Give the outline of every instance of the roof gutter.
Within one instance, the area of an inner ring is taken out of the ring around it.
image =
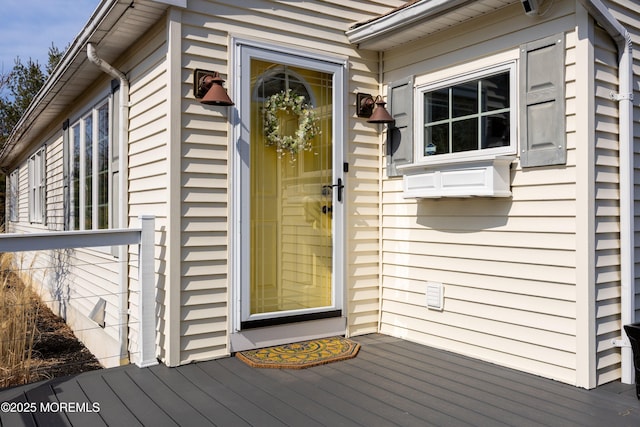
[[[621,379],[623,383],[632,384],[634,380],[633,354],[627,337],[622,326],[635,322],[635,285],[634,250],[635,246],[634,237],[634,160],[633,137],[633,68],[632,43],[630,34],[620,22],[612,15],[607,7],[599,0],[578,0],[582,5],[617,43],[619,59],[618,69],[619,93],[612,93],[611,98],[619,102],[619,137],[620,213],[621,275],[621,329],[620,336],[625,338],[622,343],[618,343],[621,347],[621,365],[622,370]]]
[[[444,12],[461,5],[476,0],[422,0],[411,5],[397,10],[389,14],[360,25],[354,27],[346,32],[349,42],[353,44],[358,44],[366,42],[372,39],[376,39],[400,29],[405,28],[425,19],[429,19],[436,15]]]
[[[101,70],[114,78],[119,80],[120,84],[119,95],[119,114],[118,145],[119,149],[118,156],[119,161],[118,188],[124,191],[128,177],[127,170],[128,131],[129,115],[129,98],[130,86],[126,75],[99,57],[93,43],[87,43],[87,59]],[[128,357],[128,277],[126,257],[128,253],[127,246],[121,244],[118,248],[119,266],[119,327],[120,361],[121,365],[129,362]],[[127,217],[128,206],[125,197],[120,197],[117,227],[124,228],[128,226]]]
[[[4,159],[13,149],[23,136],[29,129],[33,117],[43,111],[51,101],[50,97],[55,96],[56,92],[52,89],[62,81],[67,71],[77,57],[81,52],[85,43],[90,39],[104,19],[118,3],[117,0],[102,0],[101,4],[98,6],[90,20],[90,22],[74,40],[49,78],[33,99],[27,110],[22,116],[14,128],[7,142],[0,151],[0,160]]]

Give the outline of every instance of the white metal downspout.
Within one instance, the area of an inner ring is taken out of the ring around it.
[[[383,289],[383,203],[383,188],[385,160],[385,153],[381,153],[379,165],[379,194],[378,231],[379,240],[378,259],[378,284],[379,282],[378,291],[378,321],[377,330],[380,334],[382,326]],[[378,93],[381,94],[384,86],[383,80],[384,76],[384,66],[383,62],[384,58],[384,51],[378,51]],[[380,133],[380,146],[385,147],[383,133]]]
[[[619,94],[612,94],[612,98],[619,101],[619,109],[620,207],[621,280],[621,326],[635,322],[635,304],[634,231],[634,181],[633,112],[633,63],[631,38],[629,33],[621,23],[612,15],[607,7],[599,0],[578,0],[615,41],[618,47],[619,61],[618,68]],[[633,354],[623,328],[621,328],[621,337],[624,337],[624,342],[621,346],[622,362],[621,382],[630,384],[634,382]]]
[[[625,33],[624,48],[619,65],[620,73],[620,92],[617,97],[620,104],[620,174],[621,246],[621,322],[623,326],[635,322],[635,241],[634,236],[635,232],[634,221],[635,216],[634,207],[635,198],[634,189],[634,155],[633,132],[633,91],[632,52],[630,34]],[[626,338],[626,344],[621,348],[622,354],[622,382],[630,384],[634,382],[635,377],[633,355],[628,338]],[[621,329],[621,336],[625,338],[625,332]]]
[[[98,57],[96,50],[92,43],[87,43],[87,56],[89,60],[107,74],[119,80],[120,84],[119,97],[119,123],[118,136],[119,146],[118,159],[119,163],[118,184],[120,196],[118,218],[118,228],[128,228],[126,187],[127,177],[128,122],[129,110],[129,83],[126,75]],[[128,260],[128,247],[121,244],[118,248],[119,266],[119,329],[120,365],[129,363],[128,350]]]

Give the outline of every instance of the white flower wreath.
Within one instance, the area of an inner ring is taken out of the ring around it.
[[[320,133],[318,125],[318,118],[312,107],[305,102],[304,96],[297,95],[290,89],[275,94],[271,96],[265,101],[263,113],[264,123],[264,130],[267,146],[275,146],[280,157],[285,151],[290,153],[292,157],[292,161],[295,161],[295,155],[301,151],[311,149],[311,140]],[[279,111],[293,113],[298,116],[298,128],[293,135],[282,135],[278,114]]]

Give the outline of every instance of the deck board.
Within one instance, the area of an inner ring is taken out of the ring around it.
[[[332,412],[340,414],[342,418],[337,425],[356,426],[360,425],[365,426],[376,425],[382,427],[392,426],[396,425],[383,417],[379,417],[374,414],[374,410],[368,410],[366,405],[361,403],[359,405],[340,396],[340,385],[333,383],[315,372],[315,369],[304,372],[294,372],[265,369],[262,374],[270,378],[274,382],[283,382],[286,387],[299,394],[305,398],[313,401]],[[347,397],[352,397],[354,393],[347,393]]]
[[[52,388],[59,403],[60,402],[77,402],[89,406],[89,400],[87,396],[76,381],[61,381],[52,385]],[[108,426],[100,416],[98,411],[93,412],[93,405],[91,405],[91,411],[80,410],[75,412],[67,412],[66,415],[71,425],[85,425],[93,427],[97,427]]]
[[[374,425],[412,425],[412,418],[415,422],[414,417],[404,412],[383,399],[379,399],[369,393],[375,388],[368,386],[366,390],[358,389],[352,382],[346,381],[327,365],[311,370],[305,370],[292,373],[299,380],[311,385],[320,393],[333,395],[343,402],[343,412],[348,413],[352,410],[356,410],[360,413],[356,420],[358,424],[363,426]],[[384,396],[390,399],[393,396]]]
[[[87,397],[89,401],[100,403],[100,410],[99,414],[106,424],[111,426],[115,425],[130,426],[143,426],[140,422],[129,410],[119,396],[118,392],[113,390],[104,380],[105,375],[109,376],[124,368],[117,368],[103,371],[95,371],[88,374],[80,375],[74,378]]]
[[[370,388],[374,388],[369,393],[381,399],[386,399],[388,403],[399,409],[416,417],[423,423],[425,419],[431,423],[440,424],[450,422],[454,422],[459,425],[483,425],[502,426],[507,425],[502,418],[495,415],[497,409],[487,406],[485,411],[491,410],[490,417],[485,413],[477,412],[473,410],[474,405],[469,403],[463,393],[457,394],[442,388],[435,388],[431,385],[425,386],[424,381],[416,376],[420,373],[415,372],[415,376],[402,374],[394,369],[394,362],[387,359],[388,365],[371,363],[366,360],[368,354],[363,354],[358,366],[363,371],[358,373],[356,377],[349,379],[360,384],[360,389],[364,392]],[[338,366],[334,368],[346,375],[348,371],[342,366]]]
[[[463,426],[467,425],[558,426],[640,426],[640,402],[635,397],[634,386],[615,383],[592,390],[586,390],[455,354],[382,335],[376,334],[354,338],[363,345],[356,359],[301,370],[253,369],[233,357],[169,368],[162,365],[140,369],[133,365],[90,372],[0,391],[0,402],[99,402],[100,412],[28,413],[0,413],[0,426],[162,426],[332,426]]]
[[[190,405],[188,401],[182,398],[180,394],[176,393],[171,384],[167,385],[154,375],[151,375],[143,370],[131,370],[126,372],[129,377],[139,388],[157,407],[162,408],[167,415],[179,425],[196,427],[205,425],[211,421]]]
[[[269,414],[284,425],[297,425],[315,427],[319,427],[320,425],[297,408],[275,397],[270,391],[257,388],[255,385],[239,377],[223,367],[236,359],[228,359],[215,364],[201,364],[200,367],[211,377],[224,384],[231,390],[244,399],[252,403],[261,410]],[[236,364],[236,369],[245,369],[240,364]]]
[[[227,408],[242,420],[250,425],[279,426],[285,425],[267,411],[263,410],[215,379],[206,374],[200,367],[211,362],[188,365],[180,368],[181,372],[192,382],[199,388],[205,392],[209,397],[216,400]]]
[[[576,422],[577,417],[584,416],[585,421],[594,422],[599,420],[604,424],[610,422],[606,412],[616,403],[611,394],[591,392],[565,384],[487,363],[482,363],[482,370],[478,369],[479,361],[463,356],[455,354],[447,354],[446,360],[442,358],[442,352],[425,346],[423,356],[418,361],[432,366],[435,371],[454,371],[462,375],[480,390],[490,390],[492,395],[504,395],[510,399],[517,400],[524,405],[531,406],[532,401],[537,402],[535,407],[547,412]],[[400,341],[391,346],[387,347],[385,351],[401,355],[405,364],[410,367],[416,360],[412,354],[412,346],[407,347],[406,342]]]
[[[209,396],[195,384],[182,374],[180,370],[167,367],[163,365],[159,365],[148,368],[155,376],[172,389],[185,400],[189,402],[192,407],[209,420],[215,420],[217,425],[231,425],[239,427],[246,427],[251,426],[228,408]]]
[[[111,389],[117,392],[119,397],[131,413],[139,420],[141,424],[147,426],[154,425],[177,426],[178,424],[165,412],[163,407],[158,404],[133,382],[129,375],[129,370],[122,370],[112,374],[103,376],[104,380]]]
[[[268,393],[281,402],[285,402],[290,408],[294,408],[296,413],[304,414],[304,419],[299,420],[306,426],[311,425],[330,425],[335,426],[340,425],[344,425],[350,421],[338,413],[333,411],[332,407],[315,401],[311,396],[305,396],[300,393],[301,389],[294,389],[290,387],[298,381],[287,381],[287,376],[279,375],[276,377],[270,377],[263,374],[265,371],[274,371],[270,369],[254,369],[235,358],[229,358],[219,365],[238,378],[253,387],[259,390],[260,393]],[[230,382],[236,379],[229,377]],[[284,418],[282,422],[288,422]]]
[[[569,421],[582,414],[566,414],[562,411],[563,416],[559,418],[554,417],[559,408],[537,395],[537,407],[531,407],[532,396],[529,388],[516,393],[504,384],[496,384],[491,393],[482,393],[492,381],[491,375],[484,373],[480,377],[473,375],[475,371],[469,372],[459,365],[452,365],[456,368],[434,365],[425,361],[406,358],[400,363],[394,362],[391,351],[381,351],[380,354],[371,355],[367,354],[363,355],[362,365],[372,372],[376,371],[393,381],[400,381],[418,391],[424,388],[428,390],[437,390],[437,394],[429,399],[440,399],[449,404],[447,413],[453,413],[460,416],[469,411],[467,422],[475,423],[475,417],[493,425],[520,423],[524,422],[528,425],[548,425],[548,423],[559,424]],[[550,415],[543,423],[539,422],[539,415],[541,411]]]
[[[37,425],[31,412],[7,412],[3,411],[0,414],[0,425],[4,426],[19,427],[36,427]],[[1,402],[14,403],[28,403],[26,396],[23,392],[18,393],[14,393],[5,397],[1,398]]]
[[[52,427],[67,427],[71,425],[66,413],[54,412],[55,413],[37,410],[33,414],[36,425],[46,425]],[[55,382],[44,387],[38,387],[31,390],[27,396],[28,400],[32,402],[38,402],[39,405],[44,404],[46,408],[47,403],[58,403],[54,388]]]

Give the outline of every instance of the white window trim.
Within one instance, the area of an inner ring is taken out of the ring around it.
[[[46,146],[43,146],[30,156],[28,162],[28,195],[29,217],[29,222],[44,224],[46,211]]]
[[[509,61],[479,68],[459,74],[455,66],[448,73],[455,76],[422,84],[415,88],[416,93],[414,111],[415,122],[414,135],[414,143],[415,163],[399,167],[399,169],[405,170],[423,166],[442,165],[457,162],[493,159],[499,156],[513,155],[517,152],[518,86],[516,60]],[[428,156],[424,156],[424,94],[434,90],[455,85],[459,83],[476,79],[501,72],[502,71],[509,71],[510,79],[510,136],[510,145],[507,146]]]

